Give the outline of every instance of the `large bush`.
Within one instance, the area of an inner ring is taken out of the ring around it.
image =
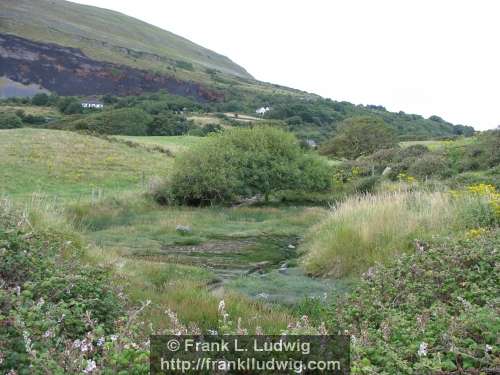
[[[86,130],[102,134],[121,135],[142,136],[147,135],[148,127],[153,120],[151,116],[142,110],[133,108],[132,109],[124,108],[125,109],[120,109],[105,111],[91,115],[80,120],[74,122],[73,126],[78,130]]]
[[[190,122],[187,118],[183,116],[177,115],[171,112],[167,112],[154,116],[153,121],[149,123],[147,131],[148,135],[155,136],[178,136],[186,134],[193,126],[192,122]]]
[[[22,127],[22,121],[16,114],[10,113],[0,113],[0,129],[13,129]]]
[[[360,156],[365,155],[369,155],[377,150],[389,148],[393,147],[397,145],[397,140],[392,129],[384,123],[382,119],[365,116],[361,116],[345,120],[341,125],[338,132],[335,137],[325,143],[321,148],[322,154],[351,159],[355,159]]]
[[[160,193],[161,198],[191,204],[202,204],[233,201],[235,199],[262,195],[268,198],[271,193],[282,190],[295,190],[306,189],[310,191],[328,190],[331,183],[330,171],[327,164],[310,155],[304,154],[293,134],[271,127],[256,127],[243,129],[233,129],[211,137],[193,149],[177,158],[171,178]]]

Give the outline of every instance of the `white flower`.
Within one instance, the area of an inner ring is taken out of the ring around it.
[[[87,374],[90,373],[91,373],[97,368],[96,364],[94,360],[87,360],[87,367],[82,371]]]
[[[423,356],[427,356],[428,348],[428,344],[424,342],[422,342],[419,347],[419,349],[417,353],[417,355],[421,357]]]
[[[31,342],[32,344],[31,338],[30,340],[29,333],[27,331],[23,331],[23,337],[25,345],[26,351],[29,353],[31,353],[32,349]]]
[[[492,353],[493,349],[494,348],[490,345],[486,344],[485,349],[486,352],[488,353]]]
[[[110,338],[112,342],[113,340],[113,342],[117,340],[118,336],[119,335],[111,335]]]
[[[47,330],[44,334],[44,336],[43,334],[44,338],[49,338],[54,336],[54,334],[51,330]]]
[[[85,352],[93,350],[92,349],[92,344],[86,340],[85,340],[81,342],[81,346],[80,347],[81,352]]]
[[[105,341],[105,339],[106,338],[102,337],[98,339],[97,342],[97,346],[102,347],[100,346],[104,345]]]
[[[219,313],[223,313],[223,312],[225,309],[225,304],[224,300],[222,300],[219,302],[218,311]]]

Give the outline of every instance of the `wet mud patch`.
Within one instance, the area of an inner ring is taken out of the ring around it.
[[[149,251],[135,250],[129,257],[144,259],[151,261],[191,265],[205,268],[213,272],[220,283],[230,279],[249,274],[270,272],[270,270],[278,268],[286,262],[290,262],[297,257],[296,249],[299,238],[292,236],[258,236],[260,237],[228,238],[211,239],[198,244],[166,244],[161,246],[160,250]],[[218,283],[213,283],[213,288]]]

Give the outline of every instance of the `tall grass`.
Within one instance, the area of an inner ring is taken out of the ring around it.
[[[303,264],[307,272],[316,275],[340,277],[361,273],[377,262],[384,262],[399,253],[412,250],[416,239],[425,240],[437,235],[447,235],[493,224],[491,205],[487,196],[466,194],[455,197],[448,193],[438,192],[424,192],[398,191],[372,195],[352,196],[333,209],[329,217],[311,229],[306,237]]]

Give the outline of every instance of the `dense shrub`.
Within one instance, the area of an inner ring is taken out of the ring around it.
[[[77,236],[64,232],[47,232],[35,230],[30,224],[26,224],[18,214],[14,214],[0,205],[0,280],[0,328],[0,370],[5,374],[11,369],[18,370],[20,374],[37,373],[66,373],[62,363],[57,363],[60,355],[72,345],[73,340],[90,338],[87,334],[93,331],[103,336],[115,332],[116,327],[115,322],[123,311],[123,305],[109,286],[109,277],[107,269],[81,264],[82,244]],[[67,366],[80,366],[79,362]],[[90,347],[96,343],[89,340]],[[94,349],[89,348],[88,355]]]
[[[238,198],[250,197],[261,194],[267,198],[270,193],[283,190],[306,189],[312,191],[329,189],[331,182],[330,172],[327,164],[309,155],[304,154],[294,136],[279,129],[268,127],[257,127],[255,128],[233,129],[208,138],[206,142],[202,143],[176,159],[173,172],[170,179],[160,194],[163,198],[168,197],[176,201],[191,204],[201,204],[232,201]]]
[[[0,129],[13,129],[22,127],[22,120],[16,114],[10,113],[0,113]]]
[[[449,165],[448,161],[444,155],[437,153],[429,153],[427,154],[415,159],[408,169],[408,173],[412,176],[423,178],[432,177],[437,176],[443,178],[451,176],[452,172]]]
[[[498,297],[499,274],[497,269],[499,240],[498,229],[489,234],[459,241],[434,241],[424,252],[398,257],[385,266],[377,266],[370,270],[359,288],[352,293],[336,299],[335,304],[328,309],[329,324],[333,332],[345,332],[352,336],[351,345],[352,372],[358,374],[449,374],[453,373],[488,374],[497,372],[500,356],[498,341],[500,331],[496,301]]]
[[[74,97],[62,97],[58,99],[57,106],[59,110],[63,113],[67,115],[78,114],[83,112],[83,109],[78,99]]]
[[[476,141],[465,145],[462,147],[455,147],[451,146],[446,149],[447,156],[450,160],[455,171],[458,172],[484,170],[500,165],[500,130],[497,129],[484,132],[477,137]]]
[[[90,115],[82,119],[76,121],[72,124],[76,130],[86,130],[100,134],[121,135],[142,136],[147,135],[148,127],[152,121],[152,117],[145,112],[139,109],[125,109],[120,109],[105,111]]]
[[[391,148],[397,145],[397,141],[392,129],[385,124],[381,119],[364,116],[352,118],[345,120],[341,125],[335,137],[325,143],[320,149],[321,153],[325,155],[354,159],[362,155],[368,155],[380,149]]]
[[[183,116],[178,115],[171,113],[162,113],[153,117],[153,121],[149,123],[147,131],[148,135],[155,136],[178,136],[186,134],[194,125]]]
[[[360,179],[355,182],[354,186],[354,190],[359,193],[370,193],[374,191],[376,185],[380,179],[380,177],[378,176],[368,176],[370,177],[365,177]]]
[[[45,106],[49,104],[49,97],[47,94],[43,93],[39,93],[39,94],[34,95],[31,101],[33,105],[40,106]]]

